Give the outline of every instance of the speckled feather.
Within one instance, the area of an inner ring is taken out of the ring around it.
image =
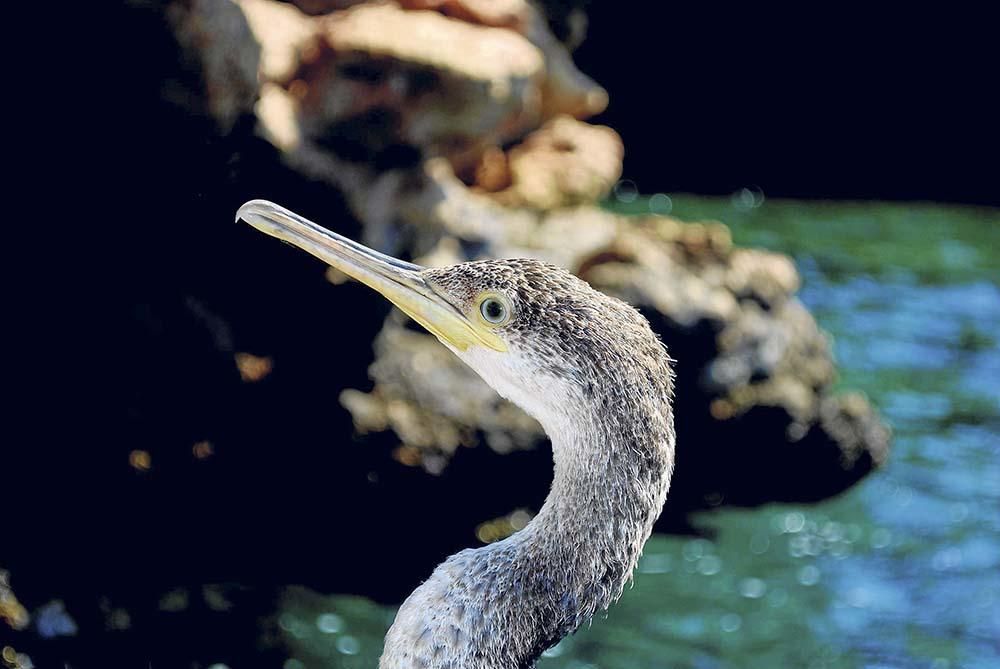
[[[532,667],[542,652],[619,599],[665,500],[674,463],[674,433],[671,407],[673,380],[669,355],[644,318],[631,306],[599,292],[562,269],[533,259],[482,261],[423,271],[427,283],[461,312],[474,319],[483,292],[503,295],[512,313],[509,322],[495,329],[509,347],[503,354],[477,347],[455,352],[499,392],[539,420],[552,441],[555,465],[551,491],[538,515],[524,529],[505,540],[481,548],[465,550],[447,559],[404,603],[387,635],[381,669],[508,669]]]

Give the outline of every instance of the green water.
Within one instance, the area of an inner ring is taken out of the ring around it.
[[[752,510],[725,509],[696,516],[695,521],[711,539],[655,535],[648,543],[632,587],[610,612],[545,654],[540,669],[802,667],[813,669],[859,667],[1000,668],[1000,272],[1000,211],[920,205],[776,202],[749,198],[661,198],[613,204],[617,210],[638,214],[667,206],[682,220],[722,220],[731,226],[735,242],[782,251],[794,255],[804,280],[801,298],[833,337],[843,386],[865,391],[893,425],[895,439],[890,464],[841,497],[811,506],[772,505]],[[279,622],[291,656],[285,667],[374,667],[393,611],[358,598],[330,597],[290,588]]]

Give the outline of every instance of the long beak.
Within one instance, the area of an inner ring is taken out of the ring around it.
[[[304,250],[380,293],[443,342],[462,352],[475,344],[501,352],[507,350],[504,342],[493,332],[484,326],[472,321],[434,290],[423,277],[421,266],[399,260],[373,250],[324,228],[274,203],[264,200],[253,200],[241,205],[235,219],[242,219],[258,230],[289,243]]]

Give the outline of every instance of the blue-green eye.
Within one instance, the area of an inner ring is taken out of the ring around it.
[[[495,325],[501,324],[507,321],[509,314],[508,307],[499,298],[492,296],[486,296],[480,303],[480,312],[485,321]]]

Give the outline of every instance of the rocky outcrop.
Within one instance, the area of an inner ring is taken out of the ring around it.
[[[642,309],[678,359],[679,459],[683,464],[672,499],[684,509],[727,502],[751,504],[777,499],[817,499],[842,489],[885,460],[889,432],[862,396],[831,394],[835,371],[826,337],[795,296],[800,280],[789,258],[765,251],[734,248],[725,225],[712,222],[685,223],[665,216],[622,217],[595,206],[619,180],[624,147],[615,131],[580,120],[606,106],[606,93],[573,66],[568,50],[552,36],[539,9],[525,2],[379,2],[310,4],[308,14],[269,0],[239,0],[255,40],[261,45],[261,95],[255,111],[259,129],[294,170],[339,189],[362,224],[365,241],[387,252],[433,265],[497,256],[535,256],[558,264]],[[484,445],[499,453],[538,447],[545,439],[536,423],[506,403],[426,335],[407,329],[397,315],[388,320],[376,343],[370,374],[375,387],[348,389],[340,395],[359,432],[392,443],[397,461],[440,473],[458,448]]]
[[[544,211],[594,202],[608,193],[620,177],[624,146],[617,134],[609,128],[582,123],[568,116],[558,116],[528,135],[508,152],[497,150],[484,154],[477,168],[473,185],[477,188],[490,193],[497,202],[509,207],[521,207]]]

